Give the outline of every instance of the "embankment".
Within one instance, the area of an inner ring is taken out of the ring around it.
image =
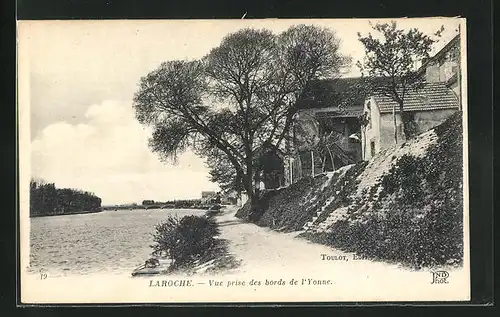
[[[440,265],[460,265],[463,260],[463,209],[462,118],[459,112],[440,125],[403,144],[380,153],[370,161],[344,167],[334,172],[302,180],[286,188],[265,193],[262,198],[263,214],[255,224],[282,231],[305,230],[303,236],[316,242],[324,244],[349,252],[355,252],[367,258],[395,262],[414,267],[430,267]],[[247,204],[235,216],[246,219],[249,209]]]

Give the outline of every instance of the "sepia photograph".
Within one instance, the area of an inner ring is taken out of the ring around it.
[[[21,303],[26,304],[61,304],[343,302],[457,301],[470,300],[467,122],[466,20],[457,16],[389,19],[251,19],[229,20],[114,20],[18,21],[18,88]]]

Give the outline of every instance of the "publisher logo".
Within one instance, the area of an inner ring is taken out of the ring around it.
[[[447,284],[448,282],[447,278],[449,277],[449,273],[446,271],[435,271],[430,273],[432,273],[432,279],[431,284]]]

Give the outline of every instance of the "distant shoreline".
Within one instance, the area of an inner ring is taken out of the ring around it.
[[[57,214],[38,215],[30,215],[30,218],[49,217],[62,216],[70,215],[85,214],[90,214],[103,212],[105,210],[100,210],[96,211],[78,211],[65,213]]]
[[[127,208],[117,208],[117,209],[105,207],[98,211],[85,211],[71,212],[60,214],[37,215],[30,215],[30,218],[48,217],[63,216],[69,215],[86,214],[90,214],[99,213],[107,211],[126,211],[131,209]],[[207,208],[134,208],[132,210],[153,210],[176,211],[183,211],[187,210],[198,211],[203,211],[209,209]]]

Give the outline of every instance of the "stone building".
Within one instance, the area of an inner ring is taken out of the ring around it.
[[[337,79],[323,80],[315,82],[304,98],[299,103],[299,110],[295,118],[293,133],[292,137],[294,154],[285,159],[286,183],[292,183],[296,180],[306,176],[313,176],[323,172],[335,170],[343,166],[358,162],[362,159],[360,127],[359,117],[363,114],[363,94],[353,94],[353,87],[360,83],[360,78],[339,78]]]
[[[409,114],[410,122],[414,126],[415,134],[420,134],[440,124],[453,113],[459,109],[459,102],[457,96],[443,83],[426,83],[423,88],[416,91],[410,91],[405,99],[404,108],[405,112]],[[405,142],[402,138],[403,134],[400,115],[397,103],[388,97],[380,95],[375,95],[366,100],[364,109],[368,119],[368,125],[361,130],[363,160],[367,160],[383,150],[395,145],[394,130],[394,115],[396,116],[398,140],[398,143]],[[392,113],[395,107],[396,113]]]
[[[460,101],[461,95],[461,55],[460,36],[457,35],[438,52],[432,57],[423,62],[421,67],[419,68],[418,72],[420,76],[425,76],[426,82],[431,83],[444,83],[446,87],[452,90]]]
[[[404,101],[404,111],[409,116],[409,121],[416,134],[423,133],[445,121],[453,113],[461,109],[461,99],[460,38],[458,34],[438,52],[434,56],[423,62],[416,74],[424,77],[424,85],[417,89],[408,91]],[[404,142],[399,105],[389,97],[378,94],[374,94],[366,99],[364,103],[364,112],[369,124],[361,129],[362,153],[363,160],[368,160],[382,150],[395,145],[394,130],[394,116],[396,121],[398,139],[398,143]]]
[[[216,192],[214,191],[202,191],[201,194],[201,199],[208,199],[214,196],[215,196]]]
[[[292,142],[287,145],[287,155],[283,159],[285,185],[292,183],[303,177],[316,175],[323,172],[335,170],[346,165],[369,159],[378,152],[394,144],[393,102],[389,97],[366,93],[366,83],[363,78],[340,78],[316,81],[299,102],[299,110],[295,118],[293,132],[290,138]],[[449,115],[461,108],[460,38],[458,34],[432,57],[423,62],[417,73],[425,82],[422,87],[405,97],[405,107],[417,134],[424,132],[443,122]],[[335,142],[329,144],[327,152],[318,150],[328,135],[335,135]],[[396,114],[398,136],[402,136],[401,118],[396,105]],[[373,80],[370,85],[384,85],[384,79],[379,78]],[[360,125],[365,119],[369,120],[367,126]]]

